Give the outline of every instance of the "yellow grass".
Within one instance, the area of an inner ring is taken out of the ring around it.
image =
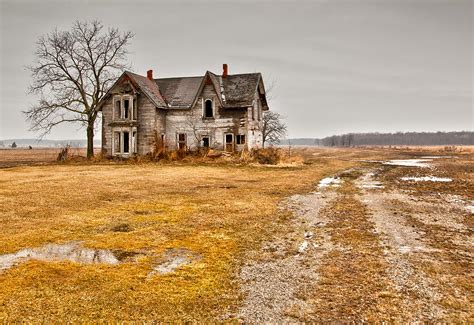
[[[125,250],[131,252],[146,252],[138,261],[116,265],[85,265],[65,262],[51,263],[32,261],[21,264],[0,275],[0,319],[19,320],[43,320],[60,318],[67,320],[117,319],[140,320],[214,320],[220,315],[235,312],[240,299],[235,280],[245,252],[258,246],[273,230],[273,226],[285,217],[276,207],[279,200],[292,193],[308,191],[321,178],[355,163],[334,159],[323,164],[317,162],[297,168],[272,168],[252,166],[196,165],[128,164],[74,164],[8,168],[0,170],[0,198],[2,226],[0,230],[0,254],[11,253],[27,247],[38,247],[48,243],[63,243],[79,240],[87,247]],[[201,259],[170,274],[147,277],[155,261],[166,248],[186,248],[201,255]],[[115,232],[115,227],[126,224],[131,231]]]

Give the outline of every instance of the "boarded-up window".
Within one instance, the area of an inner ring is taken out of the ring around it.
[[[181,150],[185,150],[186,148],[186,134],[182,133],[179,133],[178,136],[178,149]]]
[[[246,141],[245,135],[240,135],[240,134],[236,136],[236,144],[241,145],[245,144],[245,139]]]
[[[204,115],[205,118],[212,118],[214,116],[213,113],[213,103],[211,99],[207,99],[205,102]]]
[[[114,153],[120,153],[121,151],[120,136],[120,132],[114,132],[114,150],[113,148]]]
[[[129,143],[130,145],[129,138],[129,132],[123,132],[123,153],[129,153]]]

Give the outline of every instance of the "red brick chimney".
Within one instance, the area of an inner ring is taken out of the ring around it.
[[[228,66],[227,64],[223,64],[223,70],[222,77],[224,78],[228,76]]]
[[[148,70],[147,73],[147,77],[149,80],[153,81],[153,70]]]

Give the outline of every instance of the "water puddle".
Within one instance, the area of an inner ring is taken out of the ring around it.
[[[328,177],[321,180],[318,185],[319,188],[332,187],[339,187],[342,182],[343,182],[340,178],[336,177]]]
[[[201,259],[200,255],[196,254],[189,250],[181,248],[168,249],[164,254],[161,260],[157,263],[153,269],[149,274],[149,276],[153,276],[155,274],[167,274],[173,272],[178,268],[185,265],[191,264],[191,263]]]
[[[371,172],[368,172],[362,176],[356,181],[357,187],[365,189],[373,189],[384,188],[384,186],[381,182],[374,180],[375,173]]]
[[[450,178],[444,178],[432,176],[425,176],[423,177],[401,177],[401,180],[406,181],[413,181],[418,182],[420,181],[425,182],[429,181],[434,182],[450,182],[453,180]]]
[[[399,166],[412,167],[421,167],[423,168],[430,167],[430,164],[427,163],[432,161],[432,159],[394,159],[396,160],[391,160],[383,162],[382,163],[382,164],[387,165]]]
[[[70,242],[63,244],[49,244],[36,248],[23,249],[15,253],[0,255],[0,270],[6,270],[16,265],[32,260],[36,260],[48,262],[59,262],[66,261],[83,264],[103,264],[114,265],[127,261],[140,254],[133,252],[129,252],[118,250],[96,249],[83,247],[79,242]]]

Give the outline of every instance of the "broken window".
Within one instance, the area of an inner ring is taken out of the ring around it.
[[[206,101],[205,99],[204,116],[206,118],[212,118],[214,116],[213,113],[213,103],[211,99],[207,99]]]
[[[137,153],[137,133],[138,132],[134,131],[132,133],[132,153]]]
[[[121,102],[120,98],[119,98],[115,100],[115,108],[114,112],[115,116],[114,115],[115,119],[121,119]]]
[[[130,100],[128,99],[124,99],[124,117],[125,119],[129,119],[130,102]]]
[[[225,149],[226,151],[230,151],[232,152],[234,150],[233,135],[234,134],[228,133],[230,134],[225,134]]]
[[[210,140],[209,136],[203,136],[202,139],[202,147],[206,148],[210,147]]]
[[[240,134],[236,136],[236,144],[241,145],[245,144],[245,135],[240,135]]]
[[[113,153],[120,153],[121,151],[120,136],[120,132],[114,132],[113,145]]]
[[[133,120],[137,120],[137,112],[138,110],[137,106],[137,102],[136,97],[134,101],[133,99]]]
[[[179,133],[178,136],[178,149],[181,150],[185,150],[186,148],[186,134],[182,133]]]
[[[129,132],[123,132],[123,153],[129,153]]]

